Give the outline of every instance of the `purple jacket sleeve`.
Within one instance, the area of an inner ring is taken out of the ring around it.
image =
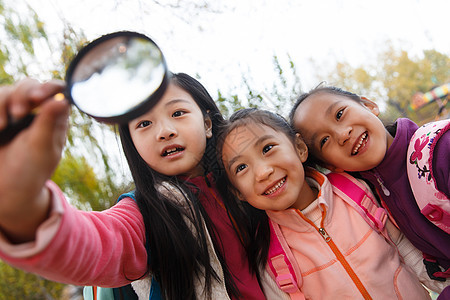
[[[449,168],[450,164],[450,155],[449,151],[450,147],[450,130],[441,136],[436,145],[434,150],[433,157],[433,167],[434,175],[436,182],[438,190],[444,193],[450,200],[450,175],[449,177],[450,170]]]
[[[102,212],[87,212],[78,210],[68,204],[59,188],[51,182],[48,186],[52,193],[53,206],[61,206],[61,213],[55,213],[50,219],[61,219],[53,222],[55,229],[46,231],[52,233],[50,238],[44,234],[40,234],[38,229],[36,241],[31,243],[42,247],[35,253],[31,252],[26,256],[14,254],[14,248],[20,250],[24,245],[8,245],[0,250],[0,258],[11,265],[29,272],[36,273],[50,280],[78,285],[94,285],[106,287],[122,286],[143,276],[147,269],[147,254],[145,246],[145,228],[142,217],[135,202],[129,198],[124,199],[113,207]],[[48,242],[40,242],[39,238],[44,240],[48,238]],[[3,250],[10,248],[10,252]]]

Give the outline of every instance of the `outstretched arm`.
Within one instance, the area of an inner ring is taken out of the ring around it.
[[[53,96],[63,90],[65,86],[62,81],[53,81],[42,83],[32,79],[25,79],[12,86],[0,86],[0,131],[5,128],[9,119],[16,120],[22,118],[38,107],[39,111],[30,126],[19,133],[8,143],[0,147],[0,230],[14,243],[26,242],[34,239],[37,227],[46,219],[50,208],[50,195],[44,184],[50,177],[59,162],[65,141],[69,111],[69,104],[65,101],[53,101]]]

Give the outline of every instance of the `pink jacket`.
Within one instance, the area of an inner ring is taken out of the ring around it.
[[[301,271],[303,282],[301,289],[307,299],[360,299],[366,297],[366,299],[391,299],[396,296],[400,299],[429,299],[429,294],[422,286],[417,277],[404,263],[397,251],[396,247],[372,229],[355,209],[350,206],[341,198],[333,193],[331,185],[325,176],[316,171],[310,170],[307,174],[309,182],[320,190],[318,200],[320,208],[316,209],[315,214],[309,214],[310,220],[298,210],[290,209],[283,211],[266,211],[270,218],[280,225],[284,237],[289,245]],[[325,229],[325,233],[321,235],[318,230],[319,226]],[[326,236],[330,237],[329,242],[325,241]]]

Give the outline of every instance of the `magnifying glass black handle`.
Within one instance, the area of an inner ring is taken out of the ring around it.
[[[32,122],[35,117],[35,113],[32,113],[19,120],[13,121],[10,120],[6,128],[0,131],[0,146],[2,146],[8,143],[21,131],[29,126]]]

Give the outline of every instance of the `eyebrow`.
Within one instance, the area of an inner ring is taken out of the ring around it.
[[[339,104],[343,101],[338,101],[329,106],[325,112],[325,115],[329,115],[330,114],[334,111],[336,106],[341,105]]]
[[[186,103],[190,104],[191,102],[187,100],[183,99],[174,99],[172,100],[171,100],[165,104],[165,107],[169,107],[168,106],[182,102],[182,103]]]
[[[265,141],[271,138],[273,138],[276,136],[268,134],[270,135],[264,135],[258,138],[253,144],[255,146],[257,146],[261,144]],[[231,170],[231,166],[238,160],[243,156],[239,154],[235,156],[228,162],[227,167],[230,172]]]
[[[185,103],[190,104],[190,101],[183,99],[174,99],[172,100],[171,100],[164,105],[166,107],[168,107],[175,104],[180,103]],[[139,120],[134,123],[137,123],[138,124],[140,122],[140,118]],[[132,121],[130,121],[129,123],[130,125]],[[136,124],[133,124],[134,127]],[[135,120],[139,118],[139,117],[135,119]]]

